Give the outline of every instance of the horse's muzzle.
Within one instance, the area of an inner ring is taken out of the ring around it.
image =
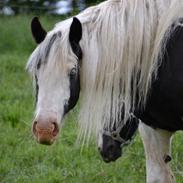
[[[55,140],[59,132],[59,128],[58,124],[55,119],[46,119],[46,120],[39,118],[41,119],[36,119],[33,123],[32,130],[35,137],[38,143],[47,145],[51,145]]]
[[[98,149],[104,162],[105,162],[107,163],[116,161],[120,156],[121,158],[122,152],[121,148],[115,147],[111,148],[111,147],[108,148],[104,150],[105,149]]]

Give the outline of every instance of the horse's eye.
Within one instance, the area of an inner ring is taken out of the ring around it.
[[[76,68],[72,68],[69,74],[71,77],[75,76],[77,72]]]

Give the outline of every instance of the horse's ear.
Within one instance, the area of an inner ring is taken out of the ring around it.
[[[79,44],[80,39],[81,41],[82,35],[82,27],[81,23],[78,18],[74,17],[70,28],[69,36],[69,40],[72,46],[72,43]]]
[[[39,21],[38,17],[34,17],[32,20],[31,24],[31,28],[32,34],[37,44],[38,42],[38,44],[41,43],[45,38],[47,33],[43,28],[40,22]]]
[[[79,42],[81,40],[82,36],[82,26],[80,20],[75,17],[74,17],[70,28],[69,37],[69,41],[71,45],[71,47],[74,53],[75,53],[79,60],[81,60],[82,56],[82,52],[80,47]]]

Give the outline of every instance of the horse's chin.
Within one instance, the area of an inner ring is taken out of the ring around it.
[[[120,157],[109,159],[107,158],[103,158],[103,161],[106,163],[110,163],[114,162],[122,156],[118,156]]]
[[[57,123],[55,118],[45,118],[42,117],[38,118],[33,122],[32,131],[35,138],[38,143],[46,145],[50,145],[54,143],[54,142],[57,138],[60,130],[59,124]]]
[[[53,140],[51,141],[40,141],[42,142],[38,141],[37,141],[39,144],[44,145],[51,145],[55,142]]]
[[[111,163],[116,161],[119,157],[114,159],[103,158],[103,161],[106,163]]]
[[[108,153],[104,155],[104,154],[101,150],[100,153],[102,158],[105,163],[109,163],[114,162],[122,156],[122,151],[120,148],[119,150],[112,152]]]

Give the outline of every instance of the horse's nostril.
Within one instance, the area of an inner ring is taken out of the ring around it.
[[[58,124],[56,122],[52,122],[53,128],[53,132],[52,130],[53,136],[56,136],[58,134],[59,130]]]

